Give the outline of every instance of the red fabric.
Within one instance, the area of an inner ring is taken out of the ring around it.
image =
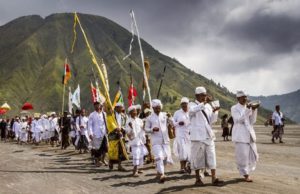
[[[64,71],[63,80],[63,84],[67,84],[67,82],[71,77],[70,67],[69,64],[66,63],[64,66]]]
[[[133,103],[134,104],[135,99],[137,96],[137,91],[135,87],[133,85],[132,83],[128,91],[128,104],[130,107]]]
[[[33,108],[33,107],[30,103],[26,102],[22,107],[22,110],[32,110]]]
[[[91,84],[91,91],[92,97],[92,101],[94,104],[97,100],[97,91],[95,87]]]
[[[0,108],[0,115],[4,114],[8,111],[5,109]]]

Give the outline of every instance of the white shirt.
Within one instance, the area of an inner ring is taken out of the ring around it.
[[[218,111],[213,112],[211,106],[207,103],[208,104],[201,103],[196,100],[195,102],[190,102],[189,105],[190,128],[190,133],[191,141],[201,141],[214,140],[215,136],[211,126],[213,123],[217,121],[218,115]],[[206,118],[202,111],[206,113],[208,120]]]
[[[168,133],[167,124],[167,117],[166,113],[162,112],[161,111],[159,115],[153,112],[148,118],[147,116],[145,127],[145,131],[151,133],[151,137],[152,145],[156,145],[169,144],[170,141]],[[153,127],[154,129],[155,127],[159,128],[159,131],[153,131]]]
[[[24,123],[22,120],[20,123],[21,127],[21,131],[19,132],[26,133],[28,129],[28,124],[25,120]]]
[[[283,125],[282,119],[283,117],[283,113],[281,112],[278,113],[277,111],[274,111],[272,115],[272,120],[274,120],[274,124],[277,125]]]
[[[80,131],[81,135],[86,135],[87,137],[88,133],[88,121],[89,119],[85,116],[82,117],[81,114],[80,116],[76,118],[76,125],[77,131]],[[80,128],[80,126],[83,126],[83,128]]]
[[[176,139],[177,137],[182,138],[188,138],[189,140],[190,134],[189,136],[190,131],[189,127],[190,125],[189,114],[188,110],[187,112],[185,112],[181,109],[175,112],[173,118],[173,123],[175,127],[175,129]],[[179,125],[179,122],[184,122],[184,125]]]
[[[52,118],[50,118],[49,121],[50,127],[50,131],[54,131],[58,130],[58,118],[56,117]]]
[[[35,132],[43,132],[43,128],[41,124],[41,119],[38,119],[36,122],[35,127],[34,131],[35,129]]]
[[[124,128],[126,123],[126,115],[123,113],[121,113],[115,112],[115,117],[119,128]]]
[[[231,114],[233,118],[234,122],[233,128],[232,131],[232,141],[235,142],[246,143],[255,142],[256,140],[256,135],[253,126],[256,121],[257,115],[257,109],[255,110],[248,109],[246,106],[242,105],[238,102],[237,104],[231,107]]]
[[[39,121],[39,124],[42,128],[41,132],[42,130],[44,132],[49,130],[50,128],[50,124],[49,120],[45,118],[41,118]]]
[[[103,117],[103,113],[104,115],[106,114],[102,111],[98,113],[99,112],[94,111],[89,115],[88,124],[88,134],[93,136],[97,138],[101,138],[107,133],[106,131],[105,118]]]
[[[130,117],[129,117],[126,123],[125,132],[135,138],[131,140],[129,140],[129,145],[133,146],[137,146],[141,145],[145,143],[145,133],[143,129],[143,120],[137,117],[134,119]],[[132,129],[129,125],[130,122],[132,126]]]
[[[13,125],[13,132],[17,133],[21,131],[21,127],[22,127],[20,122],[15,121]]]
[[[37,126],[38,120],[34,119],[33,121],[32,119],[31,126],[31,132],[35,133],[36,132],[40,132],[38,131],[37,131],[36,127],[37,129]]]

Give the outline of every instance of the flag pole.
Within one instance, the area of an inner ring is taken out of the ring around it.
[[[62,97],[63,95],[62,104],[62,111],[61,122],[61,126],[63,126],[63,118],[62,120],[64,113],[64,103],[65,89],[65,83],[63,86],[63,93]]]
[[[132,65],[130,62],[130,88],[129,86],[130,90],[133,90],[133,85],[132,70]],[[133,95],[133,91],[130,91],[131,95],[131,100],[132,100],[131,104],[133,105],[134,104]]]
[[[165,71],[166,71],[166,67],[165,65],[163,72],[160,84],[157,95],[157,99],[159,99],[160,92],[162,85],[164,77]]]
[[[65,87],[66,87],[64,83],[63,89],[63,93],[62,106],[62,116],[64,112],[64,105],[65,101],[64,103],[65,99],[64,100],[65,92]]]
[[[152,106],[151,97],[149,84],[148,81],[145,68],[144,64],[145,60],[144,61],[144,56],[142,48],[142,46],[139,33],[136,20],[135,19],[134,13],[132,9],[130,12],[131,19],[132,17],[133,24],[135,28],[137,34],[138,42],[140,49],[141,59],[143,71],[143,75],[145,80],[145,83],[148,95],[150,106],[151,108]]]

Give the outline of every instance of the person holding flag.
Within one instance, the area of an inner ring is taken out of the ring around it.
[[[119,102],[115,105],[115,110],[114,112],[115,118],[117,122],[118,128],[113,132],[109,135],[109,139],[115,139],[119,138],[124,144],[126,144],[125,138],[124,138],[126,134],[125,133],[125,126],[127,118],[126,114],[123,113],[124,106],[123,103]],[[121,171],[127,171],[122,167],[121,162],[127,159],[126,158],[126,157],[120,154],[117,160],[112,160],[110,159],[109,163],[109,167],[112,171],[113,167],[114,162],[115,163],[118,163],[118,170]],[[127,146],[129,146],[128,145],[124,145]],[[116,145],[119,146],[121,145]],[[120,149],[122,148],[117,148]]]
[[[128,155],[126,151],[124,143],[120,137],[122,137],[123,136],[119,136],[121,130],[118,127],[114,114],[114,107],[112,103],[111,102],[109,92],[109,87],[107,82],[105,78],[103,70],[100,69],[100,66],[96,57],[91,47],[87,36],[81,24],[78,14],[75,11],[74,16],[74,23],[73,27],[74,35],[74,39],[72,45],[71,53],[73,53],[77,37],[76,34],[76,26],[78,25],[81,31],[86,45],[87,51],[88,51],[91,58],[92,63],[97,70],[98,72],[99,77],[103,86],[103,90],[105,98],[106,121],[107,132],[109,137],[108,138],[109,143],[108,152],[108,156],[110,160],[115,160],[119,161],[120,157],[125,159],[127,160],[128,159]]]

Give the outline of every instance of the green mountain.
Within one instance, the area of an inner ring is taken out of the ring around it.
[[[74,54],[70,53],[73,37],[73,14],[54,14],[45,18],[35,15],[18,18],[0,27],[0,103],[7,101],[12,107],[11,115],[18,113],[23,103],[28,102],[32,103],[36,112],[61,111],[63,85],[61,84],[64,60],[67,56],[70,63],[72,76],[68,85],[74,90],[80,83],[82,107],[92,110],[90,88],[90,81],[94,81],[97,74],[93,72],[91,59],[86,48],[81,32],[77,28],[77,41]],[[133,81],[138,90],[138,101],[141,102],[142,74],[141,60],[137,40],[133,45],[132,56],[124,61],[122,59],[128,52],[131,35],[129,31],[110,20],[103,17],[84,14],[79,14],[80,19],[99,62],[103,59],[107,67],[110,86],[110,93],[112,100],[118,88],[117,83],[119,79],[127,105],[127,93],[130,77],[130,64],[132,64]],[[161,92],[160,97],[165,105],[166,110],[174,111],[179,107],[180,98],[184,95],[193,99],[195,86],[205,86],[210,94],[220,101],[222,108],[222,114],[226,113],[235,102],[235,97],[227,89],[188,69],[175,59],[164,55],[142,39],[144,54],[150,61],[150,85],[152,97],[156,97],[164,66],[167,67]],[[261,108],[260,115],[265,116],[271,113]],[[264,122],[264,118],[260,116],[259,121]],[[67,88],[65,98],[67,102]]]
[[[285,116],[298,123],[300,123],[300,105],[298,104],[300,99],[300,90],[295,91],[290,93],[279,95],[265,96],[251,97],[254,99],[260,100],[262,103],[263,107],[264,107],[270,110],[275,110],[275,106],[278,105],[282,106],[281,107],[281,110]]]

